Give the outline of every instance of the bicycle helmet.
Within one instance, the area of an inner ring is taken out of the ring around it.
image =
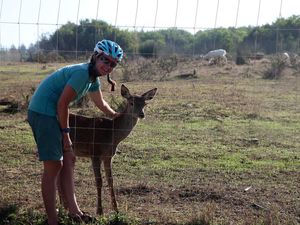
[[[123,51],[121,47],[116,43],[112,41],[103,39],[105,40],[103,40],[98,42],[95,47],[94,49],[94,53],[98,54],[102,52],[106,53],[105,54],[110,56],[115,59],[119,62],[122,60],[123,56]]]

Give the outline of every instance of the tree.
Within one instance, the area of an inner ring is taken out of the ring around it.
[[[66,59],[74,59],[74,51],[78,55],[86,56],[91,53],[97,41],[104,39],[109,39],[117,41],[124,50],[127,56],[140,55],[148,57],[156,57],[160,55],[170,55],[175,54],[179,55],[186,54],[204,54],[211,50],[221,48],[233,54],[238,51],[241,54],[261,51],[267,54],[274,53],[278,51],[292,51],[299,50],[300,46],[299,36],[300,16],[293,16],[286,19],[282,18],[277,19],[273,24],[268,24],[258,27],[222,28],[203,30],[199,31],[194,35],[184,30],[173,28],[145,32],[143,31],[130,31],[117,28],[101,20],[88,20],[90,19],[81,20],[79,24],[69,22],[59,28],[52,34],[43,34],[40,40],[34,46],[37,50],[39,55],[46,55],[50,52],[58,50],[58,54]],[[29,51],[29,60],[33,60],[33,48]]]
[[[25,45],[23,43],[19,48],[20,55],[21,61],[26,61],[28,56],[27,50]]]

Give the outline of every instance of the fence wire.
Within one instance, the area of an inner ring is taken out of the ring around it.
[[[181,0],[173,0],[174,9],[175,11],[173,16],[169,9],[163,8],[164,6],[160,0],[157,0],[152,12],[153,18],[154,18],[153,25],[141,25],[137,22],[144,16],[141,14],[143,1],[137,0],[132,5],[133,11],[133,20],[132,25],[126,25],[119,21],[120,13],[126,10],[119,0],[116,0],[115,4],[110,4],[106,1],[97,0],[93,2],[95,4],[96,12],[94,19],[97,21],[103,19],[99,14],[101,9],[109,10],[114,15],[113,24],[112,26],[118,29],[128,29],[134,32],[143,31],[156,31],[162,29],[166,29],[173,28],[186,30],[195,36],[198,31],[202,31],[219,28],[223,25],[220,20],[220,6],[222,1],[218,0],[214,2],[215,6],[215,12],[209,12],[214,15],[212,27],[208,27],[198,26],[199,10],[205,7],[206,3],[196,0],[189,4],[195,4],[195,8],[185,16],[194,18],[194,21],[191,21],[190,26],[180,26],[178,22],[183,16],[179,17],[179,11],[185,2]],[[58,6],[56,11],[56,20],[54,23],[41,21],[41,10],[44,10],[48,6],[45,1],[39,0],[37,10],[38,11],[32,13],[37,15],[36,23],[22,20],[22,15],[24,12],[24,5],[31,4],[25,0],[18,1],[18,17],[16,22],[11,19],[3,18],[3,13],[7,9],[3,9],[3,5],[7,0],[1,0],[0,11],[0,48],[3,50],[8,50],[12,46],[8,46],[3,40],[8,38],[9,32],[3,32],[3,27],[9,26],[12,29],[14,25],[18,25],[18,30],[14,32],[18,35],[17,41],[13,36],[14,42],[9,42],[13,45],[17,45],[16,48],[20,49],[24,42],[30,35],[31,37],[32,44],[36,44],[38,49],[41,48],[39,44],[42,38],[46,35],[52,34],[55,27],[56,33],[56,45],[54,49],[58,54],[61,50],[59,44],[59,28],[65,24],[60,22],[62,18],[61,15],[67,12],[61,12],[61,7],[62,3],[68,4],[68,0],[58,0]],[[73,51],[77,60],[80,52],[79,45],[78,29],[80,25],[80,20],[85,19],[79,15],[86,3],[79,0],[71,3],[77,8],[74,20],[76,25],[75,42],[75,50],[71,50],[63,49],[63,51]],[[174,17],[173,25],[165,26],[158,24],[158,18],[159,12],[163,12],[164,15],[168,10],[168,17]],[[236,0],[229,3],[236,5],[236,9],[235,18],[232,24],[232,27],[238,28],[238,23],[240,19],[240,12],[243,2]],[[265,1],[259,0],[255,11],[251,12],[256,15],[255,27],[258,27],[260,23],[261,5]],[[36,39],[32,35],[25,31],[29,26],[32,27],[36,26]],[[284,0],[280,0],[280,4],[278,14],[278,18],[282,18],[282,9],[284,4]],[[256,32],[254,44],[254,52],[258,51],[258,37]],[[95,43],[99,38],[99,28],[95,26],[94,28],[95,32]],[[195,55],[197,51],[195,48],[195,38],[193,41],[193,47],[189,55]],[[282,42],[278,34],[282,30],[278,27],[277,32],[277,43]],[[211,49],[218,48],[215,42],[217,37],[215,35]],[[172,46],[174,52],[178,45],[174,40]],[[275,45],[276,52],[282,51],[284,49],[280,49],[278,44]],[[115,32],[114,40],[117,40],[117,32]],[[41,27],[45,28],[41,32]],[[27,5],[25,10],[28,10]],[[55,12],[48,12],[50,14]]]
[[[161,105],[155,105],[155,100],[148,104],[154,105],[156,111],[152,111],[151,119],[169,120],[170,130],[166,129],[165,134],[159,134],[159,127],[154,127],[157,124],[150,122],[145,122],[143,127],[139,128],[139,136],[133,133],[139,142],[125,145],[129,150],[121,154],[128,165],[135,167],[141,159],[163,157],[164,162],[172,160],[173,155],[168,153],[169,148],[178,148],[175,143],[167,146],[159,142],[154,148],[142,146],[147,150],[134,156],[132,152],[137,152],[141,149],[134,149],[137,145],[141,146],[145,144],[141,137],[148,137],[155,143],[154,139],[164,135],[173,135],[174,140],[184,142],[183,146],[193,146],[197,143],[202,145],[214,138],[220,144],[215,150],[226,147],[242,148],[248,150],[246,145],[250,145],[255,148],[259,140],[255,139],[255,128],[259,127],[256,120],[261,120],[265,123],[274,122],[269,118],[258,118],[263,110],[274,109],[284,112],[284,99],[280,100],[280,96],[276,96],[267,103],[265,98],[259,99],[252,98],[260,89],[269,88],[269,94],[275,90],[282,94],[286,91],[294,93],[289,103],[295,106],[290,106],[296,113],[300,113],[299,84],[299,67],[293,82],[288,81],[275,81],[266,87],[262,86],[261,79],[256,79],[255,60],[246,65],[240,73],[238,69],[236,75],[231,74],[235,65],[233,58],[237,51],[228,53],[229,64],[213,64],[213,68],[207,63],[202,63],[203,55],[199,53],[200,48],[210,45],[211,50],[220,47],[216,44],[219,37],[213,36],[210,44],[204,41],[199,48],[194,38],[191,44],[191,51],[181,55],[188,56],[184,59],[174,56],[180,48],[179,43],[171,39],[171,49],[157,49],[156,45],[151,46],[153,53],[145,54],[139,57],[139,48],[142,43],[138,43],[131,52],[125,52],[129,56],[133,56],[132,65],[125,65],[120,69],[116,69],[118,75],[123,74],[122,81],[130,83],[133,74],[139,78],[133,81],[132,86],[142,92],[148,90],[150,85],[159,85],[158,94],[154,97],[160,100]],[[24,5],[29,4],[30,0],[19,0],[16,6],[17,12],[17,20],[3,18],[5,2],[10,0],[1,0],[0,5],[0,75],[3,74],[4,79],[12,79],[8,76],[15,75],[15,79],[20,79],[13,87],[16,96],[27,98],[23,92],[23,83],[34,85],[38,84],[37,79],[41,79],[41,75],[45,76],[45,71],[51,73],[67,62],[60,55],[71,55],[72,62],[88,59],[93,50],[80,50],[80,29],[93,27],[93,44],[105,37],[104,32],[99,25],[81,25],[81,20],[86,19],[80,15],[88,1],[72,1],[75,11],[72,20],[76,26],[76,30],[72,35],[75,41],[75,49],[62,49],[60,42],[61,34],[59,30],[65,23],[61,22],[63,15],[67,13],[63,8],[64,4],[68,0],[57,0],[55,7],[55,12],[48,12],[53,14],[54,22],[46,22],[41,19],[45,12],[46,0],[38,0],[37,9],[31,13],[36,15],[36,19],[32,22],[22,20]],[[190,33],[195,37],[198,32],[213,31],[221,27],[222,22],[220,14],[223,13],[221,4],[229,0],[215,0],[209,12],[212,16],[209,20],[210,27],[199,26],[200,11],[208,1],[198,0],[193,1],[195,7],[187,14],[191,19],[191,23],[183,27],[180,23],[182,6],[188,2],[192,4],[190,0],[173,0],[169,8],[165,8],[162,0],[153,1],[153,8],[149,11],[152,16],[150,24],[142,25],[138,22],[144,16],[142,10],[143,0],[132,0],[130,15],[133,19],[131,25],[121,24],[121,14],[126,9],[122,8],[124,1],[117,0],[113,1],[93,0],[95,13],[91,13],[96,21],[104,20],[101,14],[101,10],[110,10],[112,17],[110,23],[111,27],[121,30],[129,30],[134,33],[133,39],[138,40],[138,32],[157,31],[164,29],[182,29]],[[119,192],[122,197],[121,201],[125,202],[126,194],[131,192],[131,187],[135,185],[127,182],[140,182],[141,190],[146,187],[145,196],[152,191],[145,176],[155,177],[157,183],[161,182],[160,186],[166,185],[161,180],[166,173],[183,174],[187,180],[194,168],[180,169],[172,168],[157,172],[154,168],[150,168],[148,175],[137,172],[134,179],[127,177],[131,168],[124,169],[116,166],[118,181],[128,186],[128,190],[119,188]],[[80,171],[77,175],[83,178],[75,184],[83,191],[79,193],[81,203],[91,211],[94,207],[96,200],[96,191],[94,187],[94,179],[90,168],[85,167],[88,163],[84,161],[76,170]],[[262,5],[266,0],[258,0],[255,9],[252,13],[255,17],[253,31],[254,41],[250,43],[254,53],[259,53],[260,46],[268,40],[262,40],[257,30],[261,22]],[[37,64],[24,64],[22,69],[13,63],[22,61],[22,46],[28,35],[31,36],[31,44],[36,47],[37,55]],[[229,115],[236,119],[234,126],[245,126],[244,133],[236,134],[229,130],[225,125],[229,108],[232,112],[239,102],[242,109],[250,111],[245,114],[247,118],[235,118],[241,115]],[[276,33],[275,53],[282,53],[285,40],[280,34],[286,31],[294,31],[298,34],[297,43],[293,51],[300,53],[300,28],[289,28],[281,29],[277,26]],[[231,0],[232,7],[236,9],[233,14],[232,28],[237,29],[242,16],[241,9],[244,1],[238,0]],[[42,49],[40,44],[44,37],[48,37],[55,34],[55,45],[48,49]],[[10,42],[15,48],[6,44],[7,39],[11,34],[2,30],[8,26],[15,28],[17,37]],[[179,84],[159,82],[164,81],[168,82],[168,75],[179,61],[181,68],[177,68],[175,78]],[[264,133],[259,135],[272,144],[286,144],[278,143],[276,139],[280,135],[275,132],[274,134]],[[28,67],[36,66],[36,77],[31,77],[32,81],[25,80],[20,74],[28,72]],[[23,199],[25,194],[34,202],[38,188],[34,188],[34,195],[30,191],[24,193],[18,192],[18,198]],[[196,127],[195,121],[200,118],[204,121],[209,120],[213,125],[205,130],[202,125],[209,126],[201,123],[201,128]],[[222,136],[217,136],[221,133],[232,132],[231,139],[238,143],[226,143]],[[169,25],[159,23],[161,12],[167,14],[171,21]],[[117,100],[104,84],[105,96],[111,98],[110,106]],[[54,53],[55,61],[48,64],[44,59],[44,52],[47,54]],[[177,195],[187,196],[187,200],[190,200],[199,193],[186,191]],[[177,149],[182,158],[189,157],[194,158],[194,152],[185,155],[182,149]],[[282,19],[282,11],[285,1],[281,0],[277,17]],[[39,174],[35,174],[31,186],[38,187],[40,182],[37,178]],[[11,86],[1,86],[1,93],[11,93]],[[150,57],[158,50],[162,51],[161,56],[172,56],[170,57]],[[213,160],[213,157],[222,157],[211,150],[208,160]],[[198,166],[196,173],[204,173],[208,168]],[[114,32],[113,41],[119,42],[118,32]],[[165,72],[160,78],[153,75],[156,68],[158,73]],[[162,193],[156,186],[157,190],[152,194],[153,198]],[[15,182],[15,177],[4,181],[9,184]],[[218,197],[216,193],[204,194],[207,196]],[[33,28],[32,34],[28,34],[27,27]],[[261,148],[267,148],[269,143],[262,143]],[[248,56],[246,52],[241,52],[241,57]],[[34,172],[41,170],[35,164]],[[189,63],[193,63],[193,68],[184,65]],[[294,140],[298,142],[299,136],[295,135]],[[226,97],[228,102],[224,102],[223,93]],[[84,136],[94,138],[95,134]],[[130,204],[131,198],[123,208]],[[250,138],[241,139],[240,135]],[[196,153],[200,149],[191,149]],[[202,180],[197,178],[197,182],[205,182]],[[6,67],[13,67],[8,72]],[[203,102],[204,95],[208,102]],[[165,213],[171,215],[167,208]],[[137,86],[133,84],[141,80]],[[201,203],[194,206],[200,208]],[[251,66],[254,72],[250,74]],[[169,138],[163,138],[167,143]],[[174,175],[174,180],[180,180]],[[139,205],[139,211],[144,210]],[[215,91],[208,90],[208,86]],[[224,104],[224,108],[220,109],[221,105]],[[289,64],[288,69],[293,69]],[[168,11],[171,7],[174,11]],[[217,72],[211,72],[214,68]],[[152,201],[144,201],[145,204]],[[169,103],[176,99],[173,104]],[[162,156],[157,153],[163,152]],[[243,125],[239,124],[241,119]],[[130,210],[139,204],[139,202],[134,206]],[[257,54],[251,57],[258,57]],[[196,84],[194,79],[198,79]],[[289,124],[284,124],[289,128]],[[297,135],[300,131],[295,131]],[[221,197],[217,201],[222,201]],[[255,155],[254,151],[250,153]],[[198,203],[196,199],[194,203]]]

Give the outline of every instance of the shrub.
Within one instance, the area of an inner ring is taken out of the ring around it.
[[[279,79],[281,76],[282,78],[283,73],[282,73],[284,69],[287,65],[286,57],[285,59],[282,54],[277,54],[271,57],[271,67],[266,70],[263,77],[265,79]]]
[[[160,79],[161,81],[163,80],[177,67],[178,63],[178,57],[175,55],[173,55],[169,57],[159,58],[157,62],[158,67],[162,73],[162,75]]]

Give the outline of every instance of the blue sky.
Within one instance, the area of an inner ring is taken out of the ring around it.
[[[76,23],[82,19],[99,19],[122,28],[131,30],[143,28],[145,30],[172,27],[177,27],[182,28],[192,33],[196,32],[200,29],[219,27],[252,26],[265,24],[274,22],[280,16],[286,18],[292,15],[300,15],[300,0],[0,0],[0,45],[4,47],[9,47],[13,44],[17,47],[24,43],[27,47],[31,43],[35,43],[42,34],[50,34],[56,30],[60,25],[70,21]]]

